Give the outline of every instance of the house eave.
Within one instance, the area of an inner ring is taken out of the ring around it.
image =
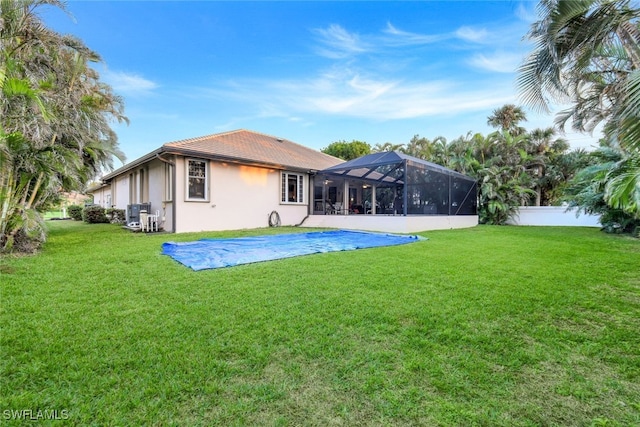
[[[249,159],[213,154],[204,153],[200,151],[171,148],[163,146],[103,176],[100,181],[107,183],[114,178],[156,158],[160,155],[164,154],[198,158],[243,165],[274,169],[279,170],[285,170],[312,174],[316,173],[319,169],[318,167],[306,167],[258,161],[254,159]]]
[[[106,183],[117,176],[118,176],[135,168],[140,165],[145,163],[151,160],[164,151],[162,148],[159,148],[113,171],[102,177],[101,180],[102,182]]]
[[[215,154],[210,154],[195,150],[173,149],[164,149],[162,153],[211,160],[236,164],[281,170],[287,170],[297,172],[311,173],[317,171],[317,168],[312,168],[288,165],[257,161],[258,160],[226,156]]]

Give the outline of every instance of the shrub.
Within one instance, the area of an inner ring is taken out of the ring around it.
[[[126,221],[126,215],[125,210],[121,209],[110,208],[106,209],[106,215],[110,222],[114,224],[124,224]]]
[[[108,223],[109,221],[105,213],[105,209],[98,205],[89,205],[83,209],[82,213],[82,217],[85,222],[90,223]]]
[[[74,220],[79,221],[83,220],[83,207],[78,205],[72,205],[67,208],[68,215]]]
[[[609,208],[602,213],[600,221],[604,232],[617,234],[628,233],[633,233],[635,228],[640,226],[640,220],[635,218],[619,209]]]

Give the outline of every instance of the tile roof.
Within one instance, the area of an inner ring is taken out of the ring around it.
[[[342,160],[285,139],[247,130],[241,129],[232,131],[167,143],[162,146],[163,151],[176,152],[188,155],[199,155],[206,157],[226,159],[234,161],[263,164],[305,170],[321,170],[342,163]]]

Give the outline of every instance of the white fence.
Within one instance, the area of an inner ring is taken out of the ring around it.
[[[567,211],[567,208],[563,206],[543,206],[539,207],[531,206],[523,206],[519,208],[519,213],[506,223],[513,225],[534,226],[572,226],[595,227],[601,227],[599,220],[599,216],[593,215],[587,215],[583,213],[576,217],[576,210]]]

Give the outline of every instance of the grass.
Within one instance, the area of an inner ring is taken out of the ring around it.
[[[162,241],[192,240],[206,236],[232,236],[301,231],[293,228],[173,235],[135,235],[110,225],[90,225],[69,221],[52,221],[50,239],[39,256],[7,257],[1,260],[0,417],[4,423],[19,425],[10,411],[56,411],[68,419],[50,422],[67,425],[246,425],[291,426],[304,425],[617,426],[640,425],[640,243],[635,239],[606,235],[594,229],[481,226],[473,229],[425,232],[429,240],[409,245],[315,255],[195,273],[159,253]]]

